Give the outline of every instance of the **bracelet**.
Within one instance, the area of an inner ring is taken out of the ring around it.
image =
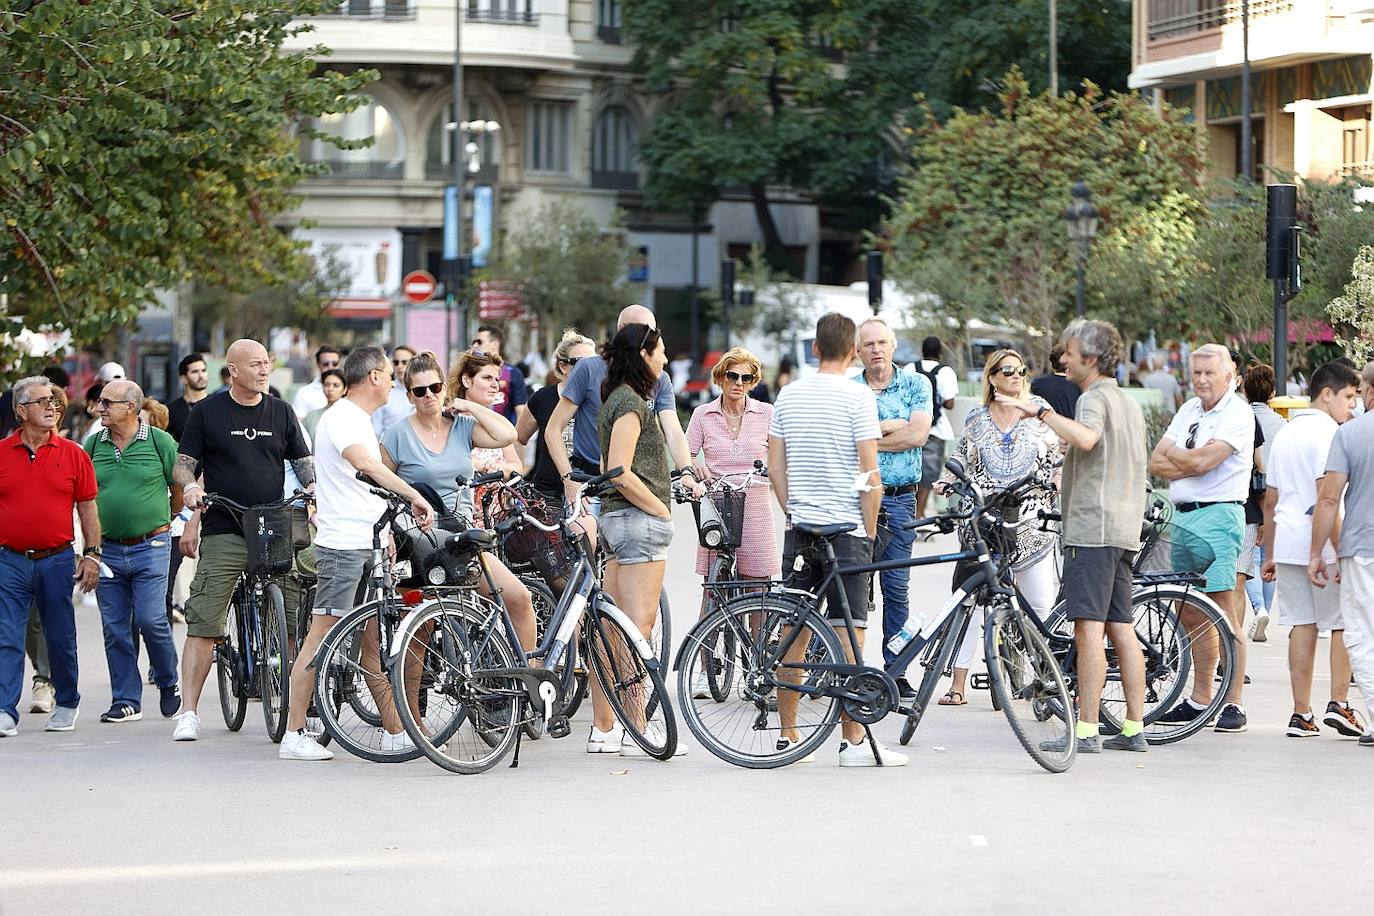
[[[1035,419],[1039,420],[1042,419],[1043,415],[1051,410],[1048,404],[1043,404],[1039,409],[1035,415]]]

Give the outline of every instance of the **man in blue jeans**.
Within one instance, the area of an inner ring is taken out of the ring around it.
[[[100,566],[100,526],[95,502],[97,486],[91,462],[79,445],[55,434],[61,405],[44,376],[21,379],[14,387],[14,411],[21,426],[0,442],[0,505],[11,509],[0,513],[0,737],[15,737],[25,660],[24,645],[30,606],[36,602],[48,646],[56,705],[45,731],[73,731],[79,708],[77,645],[72,594],[73,579],[85,593],[95,588]],[[73,507],[80,518],[86,549],[79,562],[74,555]]]
[[[884,320],[875,317],[862,323],[858,330],[858,354],[865,368],[854,381],[865,384],[876,396],[881,437],[877,444],[880,475],[884,485],[876,552],[878,561],[911,557],[916,532],[904,527],[915,518],[917,485],[922,481],[922,446],[926,443],[933,420],[931,383],[921,374],[896,370],[893,360],[896,347],[895,334]],[[910,568],[881,571],[879,579],[883,601],[883,656],[887,666],[896,658],[886,645],[901,629],[909,616],[908,588]],[[902,698],[914,698],[916,693],[904,676],[896,681]]]
[[[140,720],[144,685],[138,671],[138,650],[133,638],[133,625],[143,634],[160,700],[160,713],[165,717],[175,716],[180,704],[176,651],[164,605],[171,550],[170,522],[172,512],[181,510],[181,487],[172,481],[178,446],[171,436],[139,419],[144,393],[133,381],[119,380],[106,384],[96,405],[104,426],[85,445],[94,467],[100,492],[97,499],[103,536],[103,561],[113,575],[101,578],[97,588],[113,702],[100,719],[107,724]]]

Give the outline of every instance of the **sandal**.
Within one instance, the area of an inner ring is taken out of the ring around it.
[[[966,705],[967,701],[961,692],[950,690],[938,701],[938,705],[945,706],[951,706]]]

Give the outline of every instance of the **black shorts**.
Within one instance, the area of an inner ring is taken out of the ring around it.
[[[790,586],[810,591],[822,581],[823,574],[813,552],[820,548],[820,540],[789,530],[785,533],[782,564],[783,575]],[[869,613],[869,584],[872,572],[839,577],[856,627],[866,627]],[[840,534],[832,539],[835,555],[841,567],[873,563],[873,540],[867,537],[856,537],[849,534]],[[833,584],[824,596],[827,618],[833,622],[843,622],[844,616],[840,606],[838,588]],[[799,553],[804,555],[806,563],[801,572],[794,572],[794,562]]]
[[[1062,580],[1067,619],[1122,623],[1133,623],[1132,605],[1133,585],[1132,563],[1136,552],[1112,547],[1065,547]]]

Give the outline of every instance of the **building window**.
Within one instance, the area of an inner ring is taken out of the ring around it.
[[[372,145],[358,149],[340,149],[325,140],[303,135],[301,139],[301,155],[303,160],[327,165],[332,174],[349,177],[400,178],[404,173],[405,137],[393,114],[381,103],[374,99],[351,112],[327,114],[315,120],[312,126],[320,132],[347,140],[375,139]]]
[[[345,0],[334,9],[322,14],[328,16],[344,16],[360,18],[405,19],[414,19],[416,14],[416,0]]]
[[[532,10],[532,0],[467,0],[466,20],[472,22],[481,22],[501,24],[534,25],[538,23],[538,14]]]
[[[625,107],[614,106],[604,109],[597,119],[592,140],[592,183],[594,187],[625,189],[638,188],[638,155],[637,148],[638,134],[635,119]]]
[[[1180,37],[1238,23],[1241,18],[1242,4],[1233,0],[1152,0],[1148,5],[1147,35],[1150,41]],[[1249,0],[1249,14],[1252,19],[1293,12],[1294,0]]]
[[[622,21],[622,8],[621,0],[596,0],[596,24],[599,38],[606,43],[620,44],[620,32]]]
[[[448,180],[452,175],[452,152],[458,131],[448,129],[453,122],[452,106],[450,102],[430,128],[426,142],[426,177],[435,180]],[[500,132],[483,134],[473,140],[479,145],[481,168],[480,175],[493,181],[498,180],[501,157]],[[481,98],[467,97],[464,102],[463,121],[494,120],[494,115],[490,107]]]
[[[525,108],[525,168],[533,173],[566,174],[570,172],[570,143],[573,114],[573,103],[550,101],[528,101]]]

